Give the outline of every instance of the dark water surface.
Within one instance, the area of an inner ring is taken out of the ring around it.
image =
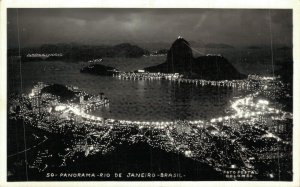
[[[110,101],[110,105],[91,112],[93,114],[109,118],[132,120],[163,120],[185,119],[196,120],[206,118],[217,117],[224,114],[226,108],[229,108],[230,102],[234,96],[242,94],[240,91],[224,88],[212,87],[203,87],[190,84],[173,82],[165,80],[121,80],[115,77],[89,75],[80,73],[79,70],[81,66],[79,63],[53,62],[48,62],[43,61],[39,62],[30,62],[22,63],[22,84],[23,92],[29,93],[33,86],[36,82],[56,83],[75,86],[91,94],[98,94],[102,91]],[[20,91],[21,86],[20,77],[20,67],[18,62],[10,62],[8,66],[8,92],[15,92]]]

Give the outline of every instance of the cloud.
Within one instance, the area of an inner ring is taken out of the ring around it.
[[[126,41],[131,40],[134,42],[144,41],[161,42],[172,42],[178,35],[182,35],[188,40],[200,41],[219,43],[226,43],[234,45],[257,44],[269,44],[270,36],[269,26],[271,17],[272,32],[276,38],[274,36],[274,43],[278,43],[291,44],[292,38],[292,10],[271,10],[270,15],[268,10],[232,9],[19,9],[19,25],[20,39],[23,46],[38,45],[45,43],[72,42],[80,42],[90,44],[99,44],[104,41]],[[15,46],[17,43],[17,9],[8,9],[8,46]]]

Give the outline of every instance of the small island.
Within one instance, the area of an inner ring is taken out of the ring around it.
[[[81,73],[87,73],[97,75],[111,76],[117,72],[119,71],[117,69],[112,67],[99,64],[95,64],[93,65],[89,65],[85,67],[80,70]]]
[[[53,85],[48,85],[42,88],[41,90],[41,94],[46,93],[60,97],[61,101],[65,101],[73,99],[76,95],[76,92],[73,91],[69,89],[65,86],[60,84],[51,84]]]

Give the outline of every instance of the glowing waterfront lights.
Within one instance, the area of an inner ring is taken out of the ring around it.
[[[85,136],[87,138],[75,137],[71,141],[69,153],[71,153],[88,149],[90,155],[98,153],[105,154],[114,149],[112,142],[120,143],[121,144],[126,141],[130,143],[137,143],[140,141],[145,141],[151,146],[160,148],[169,152],[175,152],[194,159],[202,159],[207,153],[220,155],[216,158],[207,158],[213,167],[222,168],[220,167],[228,168],[227,159],[237,159],[244,162],[244,166],[237,165],[232,165],[233,168],[244,169],[251,160],[251,156],[257,154],[263,158],[272,156],[276,156],[274,150],[283,144],[291,144],[290,140],[283,136],[281,142],[277,135],[281,137],[280,133],[285,131],[286,121],[282,121],[292,117],[292,113],[282,111],[283,106],[280,104],[277,105],[276,100],[271,99],[270,102],[259,98],[266,97],[261,94],[258,95],[250,94],[248,95],[240,95],[233,98],[228,107],[222,111],[223,115],[194,120],[146,121],[107,119],[89,114],[86,108],[95,106],[93,102],[79,104],[72,102],[63,103],[55,97],[51,97],[54,101],[41,103],[42,115],[46,112],[45,116],[39,115],[43,118],[40,123],[32,122],[39,128],[46,128],[50,132],[55,132],[59,133],[63,132],[66,125],[67,130],[71,129],[72,133]],[[33,113],[38,114],[36,107],[37,98],[29,98],[25,95],[26,99],[30,102],[33,102]],[[245,144],[246,148],[242,147],[244,143],[253,141],[259,143],[258,147],[250,147]],[[234,154],[228,154],[226,150],[228,146],[224,146],[224,140],[227,145],[230,144],[234,150]],[[44,101],[49,96],[41,94],[41,100]],[[221,143],[216,146],[211,146],[216,141]],[[63,112],[54,112],[56,107]],[[24,119],[32,119],[32,116],[25,116]],[[271,145],[277,140],[278,142],[277,146]],[[53,125],[47,125],[57,120]],[[35,89],[32,93],[39,93]],[[263,89],[264,84],[258,88]],[[52,128],[58,126],[60,129]],[[91,141],[87,141],[84,139],[91,139]],[[236,121],[237,117],[242,117]],[[273,122],[268,120],[273,118]],[[49,112],[52,107],[52,113]],[[27,113],[31,114],[31,110]]]
[[[235,112],[236,113],[230,116],[225,116],[216,118],[212,118],[210,121],[211,123],[220,122],[226,121],[232,119],[241,118],[239,119],[245,118],[245,120],[252,116],[264,114],[268,111],[274,110],[274,112],[279,113],[280,111],[273,108],[269,108],[266,106],[270,103],[266,100],[261,99],[254,103],[253,100],[253,93],[252,95],[237,99],[231,105]],[[88,121],[90,120],[96,123],[103,121],[102,125],[116,121],[123,125],[147,125],[145,126],[153,125],[155,129],[164,129],[168,127],[170,129],[174,129],[169,127],[169,125],[173,125],[174,123],[173,121],[151,121],[153,122],[146,121],[140,122],[142,121],[121,120],[109,119],[105,120],[101,117],[99,117],[87,114],[81,110],[76,104],[71,104],[65,105],[59,105],[55,107],[55,111],[60,111],[68,109],[67,111],[71,111],[76,115],[80,116]],[[203,127],[203,125],[199,126],[198,123],[205,123],[205,121],[197,120],[191,121],[186,121],[187,124],[193,125],[197,125],[198,128]],[[256,106],[255,111],[248,111],[251,110],[245,106]],[[141,129],[146,127],[137,127]],[[263,110],[265,107],[266,111]],[[178,123],[176,120],[175,123]]]

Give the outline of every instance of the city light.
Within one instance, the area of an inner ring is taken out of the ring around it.
[[[67,107],[63,105],[58,105],[60,106],[56,106],[55,109],[57,111],[62,111],[66,109]]]
[[[208,164],[215,168],[248,169],[253,170],[256,168],[252,165],[261,157],[268,158],[270,155],[274,157],[273,153],[262,154],[267,151],[273,149],[274,140],[281,146],[291,146],[290,140],[280,136],[276,127],[276,123],[284,123],[293,117],[292,113],[283,110],[281,106],[276,104],[274,100],[262,99],[261,95],[265,92],[262,86],[258,91],[251,91],[250,94],[242,94],[237,97],[232,98],[229,105],[225,109],[224,114],[212,117],[205,117],[192,120],[143,120],[117,119],[113,118],[105,119],[104,116],[99,116],[91,114],[92,109],[98,107],[104,107],[110,101],[105,101],[96,95],[88,95],[76,88],[79,103],[72,101],[62,102],[59,97],[41,92],[45,85],[41,83],[35,85],[31,92],[18,102],[23,103],[19,117],[30,122],[32,126],[54,133],[63,133],[65,129],[69,129],[73,133],[78,134],[69,147],[68,153],[64,158],[70,158],[78,152],[84,152],[86,156],[97,154],[106,154],[113,149],[112,142],[122,143],[125,141],[132,143],[136,143],[140,141],[145,141],[151,146],[181,154],[185,156]],[[241,166],[234,163],[230,166],[223,164],[229,161],[225,159],[237,160],[241,163],[246,163]],[[29,102],[32,106],[32,110],[25,110]],[[227,152],[228,147],[235,151],[231,153]],[[253,146],[249,146],[248,142],[253,142],[250,145],[260,145],[260,147]],[[218,156],[215,158],[207,156],[213,154]],[[284,125],[280,131],[284,131],[287,125]],[[271,79],[259,79],[263,81],[271,81]],[[82,95],[86,95],[88,99],[83,99]],[[12,118],[17,114],[11,113]],[[219,85],[215,81],[213,85]],[[88,138],[91,142],[87,143]],[[73,89],[70,85],[68,88]]]

